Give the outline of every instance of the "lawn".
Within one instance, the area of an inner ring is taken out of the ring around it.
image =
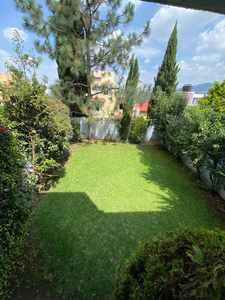
[[[50,191],[42,200],[36,209],[32,226],[36,233],[36,245],[41,249],[45,264],[45,271],[50,280],[56,280],[54,292],[65,295],[65,299],[111,299],[112,295],[114,278],[117,266],[125,260],[138,246],[140,242],[144,242],[161,231],[175,229],[181,225],[216,227],[222,228],[222,221],[216,216],[217,210],[211,205],[208,197],[197,186],[190,177],[163,148],[156,146],[144,146],[129,144],[107,144],[99,142],[79,149],[72,154],[65,168],[65,173]]]

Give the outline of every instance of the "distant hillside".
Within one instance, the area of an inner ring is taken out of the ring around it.
[[[215,86],[214,85],[214,83],[202,83],[204,84],[199,84],[195,86],[192,86],[192,91],[195,91],[197,93],[203,93],[203,94],[208,92],[208,88],[211,87]],[[183,89],[181,88],[180,88],[176,91],[180,91]]]

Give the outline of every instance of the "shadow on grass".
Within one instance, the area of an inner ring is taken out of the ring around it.
[[[207,190],[199,188],[201,187],[196,182],[197,177],[195,173],[181,162],[178,162],[175,156],[163,146],[145,146],[137,145],[137,149],[139,150],[139,155],[141,163],[148,167],[148,171],[141,174],[141,176],[147,180],[149,184],[153,183],[157,185],[161,190],[166,192],[171,198],[178,199],[186,204],[186,195],[193,195],[189,200],[194,202],[188,205],[194,205],[199,204],[206,207],[206,211],[212,212],[215,216],[220,218],[223,223],[225,220],[225,214],[220,210],[218,208],[207,195]],[[224,225],[222,229],[225,229]]]
[[[164,208],[160,211],[134,212],[118,212],[106,213],[98,209],[91,200],[85,193],[50,193],[43,199],[41,207],[36,210],[36,217],[32,228],[36,228],[35,237],[35,244],[41,248],[45,266],[46,277],[51,281],[56,278],[56,283],[53,289],[56,294],[64,295],[68,299],[111,299],[113,288],[114,277],[117,266],[123,262],[132,252],[136,250],[140,242],[144,242],[154,235],[163,230],[165,225],[164,220],[169,218],[167,215],[168,211],[173,208],[171,202],[168,209],[168,199],[165,197],[161,197],[162,207],[166,204]],[[172,230],[178,227],[178,223],[169,225],[169,222],[167,228]]]
[[[36,217],[32,226],[35,230],[34,242],[41,251],[44,261],[45,276],[50,282],[55,283],[50,285],[54,293],[61,295],[67,299],[112,299],[113,285],[117,266],[122,263],[134,251],[138,248],[139,243],[147,241],[150,237],[155,235],[164,230],[173,230],[182,225],[190,225],[187,220],[183,224],[181,219],[183,208],[178,206],[180,205],[179,201],[171,201],[170,197],[157,195],[161,210],[155,211],[116,212],[105,212],[98,209],[86,193],[68,192],[70,193],[50,193],[43,199],[42,204],[36,211]],[[204,217],[201,216],[197,221],[198,224],[204,223]],[[22,298],[26,300],[30,298]]]
[[[137,146],[140,161],[146,167],[146,171],[141,171],[140,176],[148,182],[150,187],[152,183],[156,186],[154,191],[149,189],[149,200],[153,194],[158,202],[156,207],[152,207],[151,211],[104,212],[98,208],[87,194],[82,192],[54,193],[53,191],[45,196],[35,212],[36,215],[31,226],[33,230],[33,240],[37,249],[41,249],[41,258],[44,262],[43,267],[45,271],[41,276],[47,278],[50,283],[48,287],[55,293],[61,295],[66,299],[112,299],[113,285],[117,266],[122,263],[134,251],[138,248],[139,242],[144,242],[164,230],[174,230],[181,225],[204,226],[209,225],[213,227],[217,225],[217,220],[212,213],[213,208],[209,207],[205,200],[205,196],[178,165],[174,159],[169,157],[162,148],[155,146]],[[31,299],[23,294],[23,298],[14,298],[26,300]],[[193,196],[188,197],[189,193]]]

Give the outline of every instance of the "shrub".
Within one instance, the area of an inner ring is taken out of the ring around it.
[[[3,299],[6,297],[6,293],[3,292],[3,288],[7,281],[7,278],[11,270],[11,268],[14,259],[19,253],[25,229],[25,223],[29,216],[34,203],[34,195],[32,186],[26,178],[26,175],[23,171],[24,165],[19,154],[15,139],[13,137],[11,131],[4,127],[0,119],[0,197],[0,298]]]
[[[143,137],[147,130],[146,122],[143,116],[140,116],[135,119],[133,127],[131,133],[131,137],[134,142],[140,142],[140,141]]]
[[[73,131],[73,136],[72,140],[73,142],[78,140],[80,136],[80,126],[79,122],[73,119],[71,119],[71,123]]]
[[[127,259],[123,266],[119,266],[117,273],[117,278],[114,291],[115,299],[161,299],[165,300],[176,299],[212,299],[214,300],[225,299],[225,250],[224,246],[225,240],[225,232],[217,229],[212,230],[208,229],[187,228],[185,227],[172,232],[161,233],[157,238],[154,238],[140,247],[129,259]]]

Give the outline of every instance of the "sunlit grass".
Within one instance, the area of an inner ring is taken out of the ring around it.
[[[33,227],[37,232],[36,244],[41,248],[45,261],[45,268],[49,278],[57,278],[55,292],[64,294],[66,299],[110,299],[113,288],[113,284],[116,267],[138,247],[139,242],[144,242],[154,235],[163,230],[172,230],[182,225],[221,227],[221,221],[214,216],[213,210],[206,195],[193,183],[181,167],[177,165],[174,159],[157,146],[143,146],[128,144],[112,144],[96,143],[77,150],[70,159],[66,167],[66,173],[44,198],[36,209]]]

